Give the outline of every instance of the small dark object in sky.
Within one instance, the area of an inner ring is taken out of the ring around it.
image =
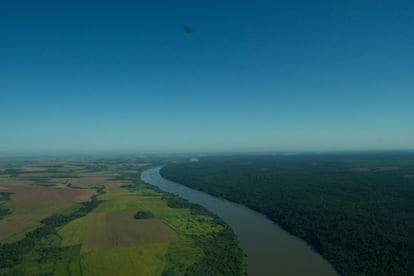
[[[184,31],[189,34],[193,32],[192,28],[188,26],[184,26]]]

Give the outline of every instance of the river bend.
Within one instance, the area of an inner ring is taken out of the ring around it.
[[[311,249],[303,240],[289,234],[263,215],[239,204],[215,197],[200,191],[194,190],[183,185],[167,180],[160,175],[160,171],[161,167],[153,167],[142,172],[141,177],[142,181],[158,187],[163,191],[176,194],[194,203],[201,205],[210,211],[223,219],[226,223],[230,225],[238,237],[242,249],[247,256],[247,267],[249,275],[256,276],[295,275],[301,276],[310,275],[324,276],[333,275],[338,275],[329,263],[318,254]]]

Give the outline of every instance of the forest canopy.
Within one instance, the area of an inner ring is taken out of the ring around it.
[[[266,215],[289,232],[306,240],[313,248],[330,261],[339,273],[345,275],[367,274],[372,275],[410,275],[414,270],[414,153],[387,153],[381,154],[311,155],[289,156],[254,156],[204,157],[198,162],[171,164],[161,170],[162,176],[177,182],[245,205]]]

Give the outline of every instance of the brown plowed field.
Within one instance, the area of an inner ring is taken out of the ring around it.
[[[138,220],[133,217],[136,212],[124,211],[114,211],[106,214],[107,225],[108,243],[109,247],[118,246],[125,246],[137,243],[158,242],[165,242],[178,239],[175,231],[158,219],[146,219]]]
[[[95,194],[95,190],[89,189],[77,189],[37,186],[31,186],[29,181],[14,180],[1,183],[0,190],[3,191],[12,192],[10,200],[6,201],[3,206],[11,207],[12,213],[0,221],[0,241],[22,231],[31,226],[35,225],[45,218],[57,212],[60,212],[72,205],[70,204],[90,200],[91,195]]]
[[[3,188],[8,189],[11,187],[24,186],[29,186],[33,183],[31,181],[25,180],[6,179],[5,179],[4,178],[0,184]]]
[[[4,219],[0,220],[0,241],[20,232],[38,223],[43,219],[55,213],[60,212],[69,207],[71,204],[54,204],[52,205],[21,205],[14,208],[11,215],[5,217]]]
[[[88,201],[95,192],[94,190],[84,189],[78,189],[60,188],[52,187],[30,186],[10,186],[2,185],[8,187],[7,191],[13,193],[10,200],[6,202],[5,206],[6,205],[12,206],[19,205],[45,204],[52,203],[66,203]]]

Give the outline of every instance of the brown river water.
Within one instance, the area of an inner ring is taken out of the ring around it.
[[[297,275],[300,276],[313,275],[317,276],[338,275],[337,273],[328,262],[315,252],[302,240],[289,234],[263,215],[244,206],[192,189],[180,184],[167,180],[160,175],[160,167],[155,167],[143,171],[141,175],[141,180],[145,182],[158,187],[163,191],[175,194],[192,202],[200,205],[222,218],[231,227],[238,237],[242,249],[247,256],[247,267],[249,275],[256,276]]]

